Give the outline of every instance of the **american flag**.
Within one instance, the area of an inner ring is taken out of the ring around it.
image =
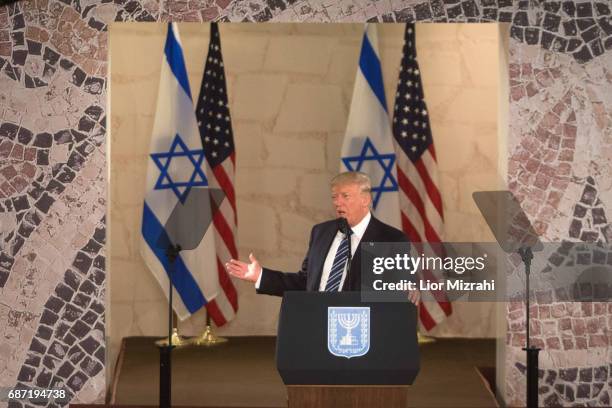
[[[443,230],[443,212],[442,201],[437,182],[437,168],[436,157],[429,120],[429,113],[426,106],[416,54],[415,33],[414,24],[406,24],[405,40],[394,109],[393,126],[393,133],[396,144],[397,160],[397,170],[399,189],[402,228],[411,242],[419,242],[436,243],[441,242]],[[452,313],[452,307],[443,293],[432,293],[435,302],[421,302],[419,310],[421,324],[428,331]],[[429,271],[423,271],[423,279],[437,280]]]
[[[235,233],[237,224],[236,209],[236,198],[234,189],[235,157],[235,150],[226,87],[219,31],[217,23],[211,23],[209,46],[202,83],[196,109],[196,117],[207,162],[215,177],[209,177],[210,186],[220,188],[224,191],[226,198],[219,209],[215,214],[213,220],[215,232],[217,263],[217,270],[221,289],[216,297],[206,305],[209,315],[217,326],[222,326],[233,318],[238,309],[237,292],[222,263],[231,258],[238,259],[238,254],[235,241]]]

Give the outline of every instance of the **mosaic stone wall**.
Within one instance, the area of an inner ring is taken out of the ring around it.
[[[591,233],[604,231],[599,225],[584,224],[578,203],[590,175],[601,202],[600,211],[591,210],[595,219],[611,207],[610,137],[612,28],[608,1],[479,0],[385,1],[233,0],[156,1],[150,0],[27,0],[0,8],[0,325],[3,334],[0,343],[0,386],[44,387],[50,384],[65,387],[76,402],[102,401],[104,393],[104,302],[105,122],[107,26],[112,21],[373,21],[499,21],[512,23],[511,62],[512,103],[509,176],[517,193],[525,195],[525,207],[547,237],[595,238]],[[572,398],[607,406],[610,392],[610,368],[588,358],[603,355],[609,363],[610,309],[603,314],[608,322],[603,334],[608,346],[597,340],[564,361],[543,358],[549,384],[542,389],[548,405],[571,404]],[[520,404],[524,379],[519,354],[508,354],[508,400]],[[568,328],[563,316],[554,317],[561,326],[551,337],[563,340]],[[558,342],[545,340],[545,354],[551,354]],[[578,348],[580,333],[570,342]],[[608,228],[601,235],[610,240]]]
[[[572,264],[597,265],[612,264],[612,255],[602,251],[584,251],[570,257],[567,250],[571,242],[595,242],[608,244],[612,243],[612,195],[610,178],[612,171],[612,54],[608,53],[599,58],[580,64],[570,56],[515,42],[511,48],[510,65],[511,122],[508,181],[510,187],[517,196],[536,229],[547,241],[568,243],[549,256],[548,265],[538,272],[543,274],[550,273],[555,266]],[[564,289],[532,293],[533,304],[530,309],[532,345],[540,348],[540,401],[546,406],[609,406],[612,392],[612,305],[598,301],[601,292],[596,285],[585,285],[575,289],[592,298],[593,302],[568,302],[568,294]],[[513,405],[524,404],[525,376],[524,353],[521,349],[525,343],[525,315],[523,303],[508,304],[508,319],[506,373],[506,400]]]

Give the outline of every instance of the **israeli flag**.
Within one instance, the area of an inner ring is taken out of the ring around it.
[[[184,203],[189,193],[195,188],[207,188],[208,183],[205,158],[197,124],[177,24],[171,23],[168,28],[162,63],[156,111],[147,164],[146,188],[141,229],[141,254],[146,264],[160,284],[164,293],[168,294],[170,264],[163,248],[159,247],[160,238],[170,234],[164,228],[173,210],[179,201]],[[176,261],[172,274],[174,309],[181,321],[215,298],[219,287],[217,271],[213,224],[209,223],[203,239],[196,249],[182,251]]]
[[[375,216],[382,221],[397,228],[401,229],[401,225],[395,153],[394,149],[391,125],[386,102],[382,72],[378,49],[377,27],[373,24],[368,24],[364,34],[347,127],[341,152],[340,171],[360,171],[369,175],[372,181],[373,211]]]

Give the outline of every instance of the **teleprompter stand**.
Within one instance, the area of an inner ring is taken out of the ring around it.
[[[538,408],[538,358],[540,349],[530,345],[530,286],[529,282],[531,269],[531,263],[534,251],[540,251],[544,248],[534,229],[515,196],[509,191],[488,191],[473,193],[474,200],[501,248],[507,253],[518,253],[524,266],[525,274],[525,305],[526,327],[526,344],[523,349],[526,353],[526,364],[527,368],[526,383],[526,399],[528,408]]]
[[[160,357],[160,372],[159,401],[160,407],[171,407],[171,351],[174,346],[172,337],[173,323],[173,291],[172,278],[174,274],[175,264],[176,259],[179,255],[181,249],[180,245],[175,245],[169,244],[166,250],[166,254],[169,264],[168,272],[169,276],[168,315],[168,339],[167,344],[159,345]]]
[[[174,288],[183,285],[189,273],[180,257],[181,251],[199,249],[201,245],[207,245],[205,237],[209,232],[213,217],[224,197],[223,191],[218,189],[200,188],[191,188],[182,196],[182,200],[178,201],[159,234],[156,244],[157,249],[162,250],[167,261],[164,267],[169,277],[168,306],[168,342],[159,346],[160,360],[159,408],[171,408],[171,353],[174,347],[172,335],[173,327],[173,296]],[[216,270],[207,272],[216,274]]]

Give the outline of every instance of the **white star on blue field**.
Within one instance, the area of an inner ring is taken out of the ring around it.
[[[156,153],[152,153],[150,156],[160,171],[159,177],[154,187],[155,190],[171,189],[183,204],[192,187],[208,186],[208,182],[203,170],[202,166],[205,156],[204,150],[200,149],[190,150],[177,133],[168,152]],[[173,159],[186,157],[193,166],[193,170],[187,180],[181,178],[179,174],[170,174],[168,170]]]
[[[394,153],[386,154],[380,154],[368,137],[365,141],[360,153],[358,156],[343,157],[342,160],[343,163],[349,171],[361,171],[362,167],[365,162],[377,162],[383,171],[383,175],[378,185],[375,185],[375,180],[372,180],[372,191],[374,198],[373,205],[375,210],[381,195],[385,192],[391,192],[398,191],[398,183],[392,173],[393,167],[395,163],[396,157]]]

